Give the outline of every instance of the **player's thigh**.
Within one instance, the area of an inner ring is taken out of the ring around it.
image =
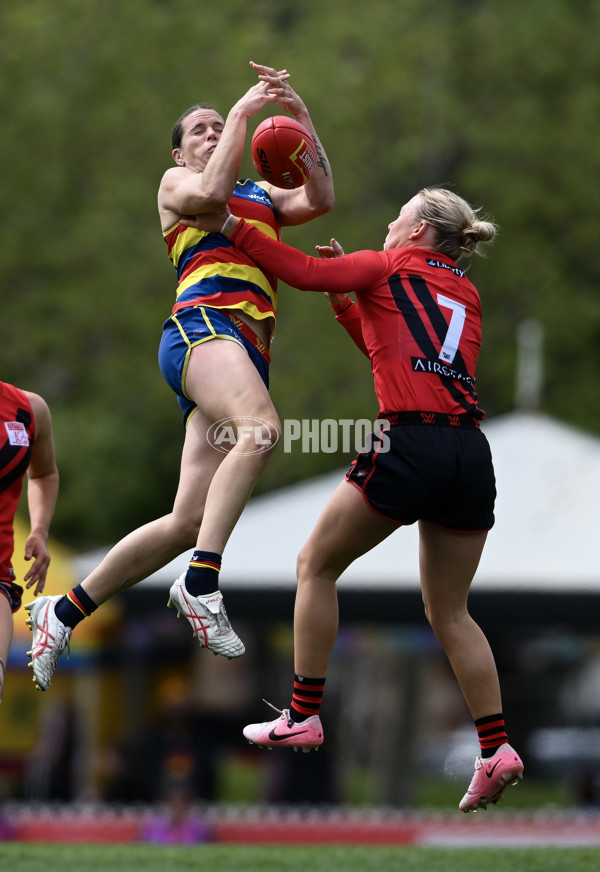
[[[13,612],[17,610],[12,607],[11,600],[0,590],[0,658],[7,659],[13,633]],[[10,585],[9,581],[6,586]],[[20,603],[20,595],[19,597],[19,605]]]
[[[488,532],[465,533],[448,530],[426,521],[419,521],[419,560],[422,592],[428,616],[446,616],[450,619],[452,615],[465,610],[470,587],[478,566]]]
[[[233,341],[214,339],[194,347],[191,352],[186,374],[185,385],[186,394],[194,401],[205,415],[213,421],[235,416],[253,416],[262,418],[279,428],[278,418],[266,386],[245,350]]]
[[[313,530],[298,556],[298,577],[319,575],[335,579],[356,559],[370,550],[399,528],[397,524],[378,515],[366,504],[362,492],[346,481],[342,481],[330,498],[318,519]]]

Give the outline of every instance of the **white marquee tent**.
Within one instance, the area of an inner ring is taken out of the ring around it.
[[[538,413],[516,412],[487,421],[483,427],[492,447],[497,481],[496,526],[489,535],[475,583],[480,592],[510,591],[537,592],[564,590],[581,593],[600,592],[600,561],[597,547],[600,482],[600,439]],[[343,476],[344,469],[289,487],[250,499],[225,551],[222,576],[224,590],[240,588],[293,588],[295,584],[295,558],[323,506]],[[347,569],[340,581],[340,589],[399,590],[418,590],[417,525],[398,531]],[[143,585],[166,587],[187,567],[190,551],[150,577]],[[106,549],[76,558],[75,571],[81,579],[100,561]]]

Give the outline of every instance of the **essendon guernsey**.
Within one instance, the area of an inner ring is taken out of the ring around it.
[[[437,412],[453,416],[467,414],[478,421],[484,417],[475,393],[475,370],[481,342],[481,306],[478,292],[455,262],[441,253],[414,247],[378,251],[364,250],[334,260],[309,257],[289,246],[277,245],[249,225],[240,223],[230,239],[250,255],[260,255],[259,261],[289,285],[308,290],[325,290],[339,294],[355,292],[358,306],[350,314],[351,325],[342,321],[351,334],[363,339],[371,361],[380,414],[407,411]]]
[[[29,464],[32,443],[34,436],[34,424],[31,406],[25,392],[0,381],[0,580],[9,580],[13,578],[11,560],[14,548],[14,536],[13,527],[14,517],[21,493],[23,480]]]

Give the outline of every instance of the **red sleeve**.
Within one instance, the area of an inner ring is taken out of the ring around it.
[[[338,258],[325,259],[308,256],[296,249],[268,237],[255,227],[240,221],[230,239],[238,247],[248,254],[263,268],[273,273],[284,282],[301,290],[340,293],[356,292],[372,285],[387,273],[387,265],[382,252],[367,250],[357,252]]]
[[[347,304],[343,307],[332,306],[336,315],[336,320],[343,326],[362,353],[369,357],[369,354],[363,337],[360,312],[359,308],[352,300],[348,300]]]

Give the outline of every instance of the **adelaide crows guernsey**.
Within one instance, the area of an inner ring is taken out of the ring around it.
[[[164,233],[169,256],[177,271],[178,277],[177,297],[173,314],[186,307],[199,305],[222,309],[237,309],[258,320],[272,317],[274,326],[277,301],[277,282],[275,277],[261,268],[244,252],[237,249],[224,236],[187,227],[178,223]],[[232,214],[243,218],[273,239],[279,239],[280,232],[270,195],[261,185],[248,179],[238,181],[228,205]]]
[[[23,479],[28,468],[35,429],[32,409],[26,394],[12,385],[0,382],[0,580],[12,580],[14,576],[11,563],[14,547],[14,519],[22,488]]]

